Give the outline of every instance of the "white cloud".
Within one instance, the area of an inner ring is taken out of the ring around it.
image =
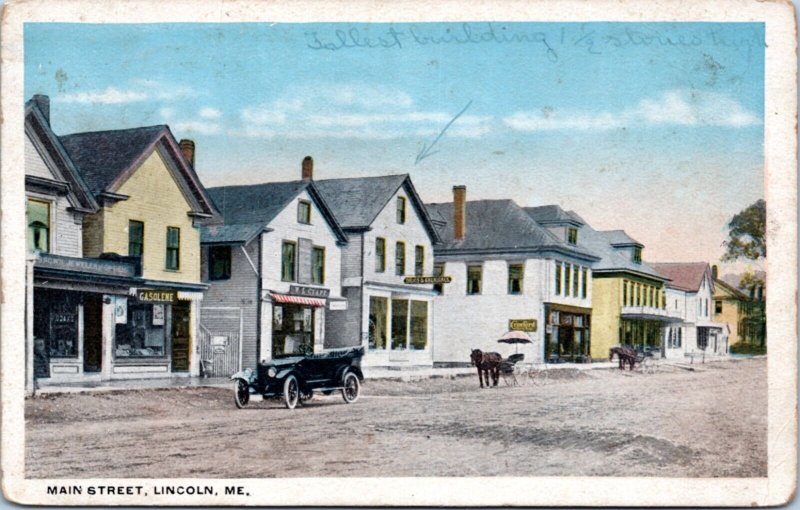
[[[222,112],[218,109],[211,107],[203,107],[199,112],[199,116],[202,118],[211,120],[220,118],[222,116]]]
[[[158,112],[161,118],[167,121],[174,117],[176,113],[175,109],[174,108],[166,107],[161,107]]]
[[[760,119],[732,98],[716,92],[694,91],[678,89],[665,92],[654,98],[646,98],[640,101],[636,105],[617,112],[601,111],[562,110],[547,108],[534,112],[517,112],[503,119],[504,124],[518,131],[559,130],[604,130],[635,126],[656,126],[660,125],[697,126],[742,127],[760,124]]]
[[[383,86],[369,86],[361,84],[330,84],[320,83],[313,87],[301,86],[294,87],[275,100],[256,107],[245,108],[239,114],[244,128],[236,130],[238,135],[256,138],[318,138],[393,139],[409,136],[432,135],[436,137],[453,118],[456,112],[440,111],[427,111],[418,109],[410,95],[403,91]],[[468,138],[482,136],[491,130],[492,117],[464,114],[456,120],[448,130],[446,136]]]
[[[92,90],[84,92],[72,92],[57,96],[53,99],[64,103],[97,104],[123,104],[147,101],[174,101],[196,96],[197,92],[190,87],[186,86],[166,84],[151,80],[133,80],[134,87],[123,89],[113,86],[100,90]]]
[[[216,123],[212,122],[196,121],[178,121],[180,122],[175,122],[170,125],[173,131],[200,134],[218,134],[221,130],[220,126]]]

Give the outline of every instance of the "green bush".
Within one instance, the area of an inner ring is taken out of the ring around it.
[[[746,343],[738,343],[730,346],[730,353],[733,354],[756,355],[761,355],[766,354],[766,346],[762,346],[754,344]]]

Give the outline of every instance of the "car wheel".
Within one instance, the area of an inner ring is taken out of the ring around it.
[[[234,394],[236,407],[240,409],[246,407],[249,402],[250,397],[248,383],[241,379],[237,379],[234,384]]]
[[[352,372],[348,372],[344,378],[342,392],[343,399],[347,403],[353,403],[358,399],[360,391],[360,382],[357,375]]]
[[[300,392],[298,381],[294,375],[289,375],[284,382],[283,391],[284,403],[288,409],[294,409],[298,404]]]

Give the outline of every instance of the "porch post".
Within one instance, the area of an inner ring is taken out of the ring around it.
[[[34,348],[33,325],[34,303],[34,288],[33,281],[34,261],[29,258],[26,262],[26,280],[25,335],[26,345],[25,392],[27,396],[33,395],[35,389],[34,372]]]
[[[112,371],[112,361],[115,325],[115,296],[111,295],[103,295],[102,312],[102,347],[101,380],[107,380],[111,379]]]
[[[199,358],[200,354],[199,333],[201,308],[199,299],[194,299],[190,301],[190,334],[188,354],[189,356],[189,375],[193,377],[199,377],[200,371]]]

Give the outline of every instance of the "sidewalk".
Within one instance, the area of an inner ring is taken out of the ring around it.
[[[232,384],[228,377],[209,378],[191,377],[163,377],[165,378],[112,380],[96,382],[82,382],[50,383],[38,386],[34,394],[72,393],[93,392],[102,392],[120,390],[131,390],[154,389],[209,387],[228,387]]]

